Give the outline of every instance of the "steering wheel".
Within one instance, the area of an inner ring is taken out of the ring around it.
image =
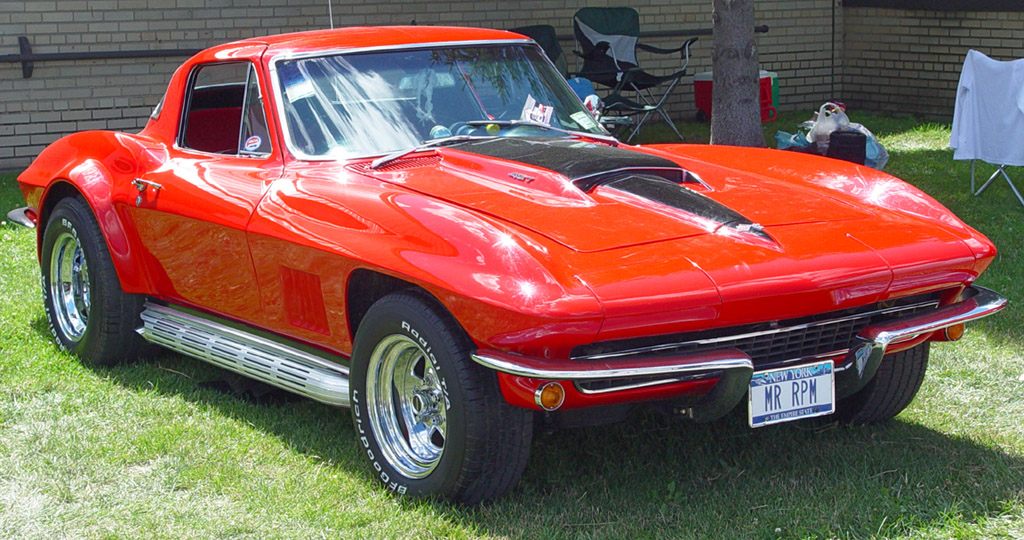
[[[476,135],[479,128],[471,126],[464,122],[460,121],[454,123],[448,128],[452,136],[469,135]]]

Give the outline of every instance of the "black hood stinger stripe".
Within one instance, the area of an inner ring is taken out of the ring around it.
[[[592,177],[617,170],[628,169],[673,169],[681,172],[679,165],[667,159],[639,152],[592,142],[560,138],[525,138],[503,137],[469,142],[450,146],[459,150],[495,158],[518,162],[553,171],[560,174],[573,181]]]
[[[578,140],[543,138],[497,138],[478,141],[471,141],[454,146],[458,150],[490,157],[517,162],[553,171],[566,177],[585,193],[599,185],[626,193],[694,215],[741,233],[749,233],[774,242],[761,226],[734,210],[709,197],[680,185],[691,181],[707,187],[699,178],[667,159],[636,151]]]
[[[707,196],[660,177],[641,173],[615,175],[602,185],[615,189],[692,214],[738,232],[753,234],[770,241],[775,242],[763,229],[761,225],[755,223],[736,211]]]

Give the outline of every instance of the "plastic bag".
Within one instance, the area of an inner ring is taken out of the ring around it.
[[[810,142],[807,139],[806,134],[799,132],[791,134],[780,130],[775,134],[776,144],[776,148],[781,150],[806,148],[810,146]]]
[[[812,119],[802,123],[801,127],[810,128],[806,136],[808,144],[815,144],[820,154],[825,155],[827,152],[831,133],[838,130],[855,131],[864,134],[867,138],[865,150],[865,165],[881,171],[889,159],[888,153],[869,129],[859,123],[851,122],[845,111],[845,106],[835,102],[825,102],[814,115]]]
[[[865,165],[878,170],[882,170],[889,159],[889,154],[879,142],[872,132],[862,125],[858,123],[850,123],[846,129],[857,131],[864,134],[867,138],[865,152]]]
[[[574,77],[567,80],[567,82],[572,90],[578,96],[581,101],[585,100],[587,96],[596,94],[593,84],[590,80],[582,77]]]
[[[820,107],[819,111],[814,114],[812,120],[805,122],[801,125],[805,126],[810,123],[810,128],[807,134],[807,139],[809,143],[813,143],[817,145],[819,153],[824,155],[827,151],[829,140],[831,133],[849,126],[850,121],[841,105],[833,102],[827,102]]]

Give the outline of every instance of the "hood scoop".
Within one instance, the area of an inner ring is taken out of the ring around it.
[[[599,186],[604,190],[614,190],[628,194],[691,214],[705,223],[705,227],[711,232],[720,233],[723,227],[735,232],[753,234],[770,241],[774,241],[763,229],[761,225],[753,222],[738,212],[698,192],[680,185],[689,179],[707,187],[699,178],[683,170],[678,180],[644,171],[625,171],[612,174],[601,175],[599,181],[593,184],[592,188]]]
[[[549,138],[496,138],[457,145],[458,150],[521,163],[550,170],[565,176],[584,193],[590,193],[597,189],[618,191],[694,215],[708,232],[734,232],[754,234],[772,242],[761,226],[732,209],[682,184],[691,184],[694,189],[713,190],[696,175],[682,168],[674,162],[662,157],[604,144],[576,140]]]
[[[731,195],[739,191],[728,178],[718,177],[716,169],[705,166],[696,173],[705,177],[703,181],[670,158],[633,149],[564,138],[517,138],[507,137],[467,141],[437,149],[429,155],[405,158],[374,170],[350,164],[349,170],[516,224],[579,252],[596,252],[706,235],[719,236],[719,241],[753,243],[775,250],[779,244],[764,232],[780,222],[773,212],[750,213],[762,208],[786,207],[791,196],[774,183],[763,181],[755,205]],[[814,199],[817,206],[833,212],[837,205]],[[430,162],[418,159],[436,159],[434,166],[411,166]]]
[[[699,187],[706,191],[712,191],[711,187],[695,174],[679,167],[672,168],[620,168],[615,170],[603,172],[574,180],[573,183],[582,190],[589,193],[597,186],[606,185],[619,181],[626,177],[637,176],[660,178],[674,184],[691,184],[693,188]]]
[[[505,137],[468,142],[451,146],[461,151],[521,163],[555,172],[578,184],[618,171],[643,169],[653,171],[663,171],[667,174],[681,174],[685,172],[677,164],[662,157],[599,143],[580,140],[559,138],[520,138]]]

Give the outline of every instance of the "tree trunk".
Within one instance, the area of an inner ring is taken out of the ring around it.
[[[713,51],[712,55],[713,79],[713,95],[711,129],[711,143],[715,144],[760,147],[765,147],[765,142],[760,120],[759,76],[758,55],[754,35],[754,0],[713,0]]]

